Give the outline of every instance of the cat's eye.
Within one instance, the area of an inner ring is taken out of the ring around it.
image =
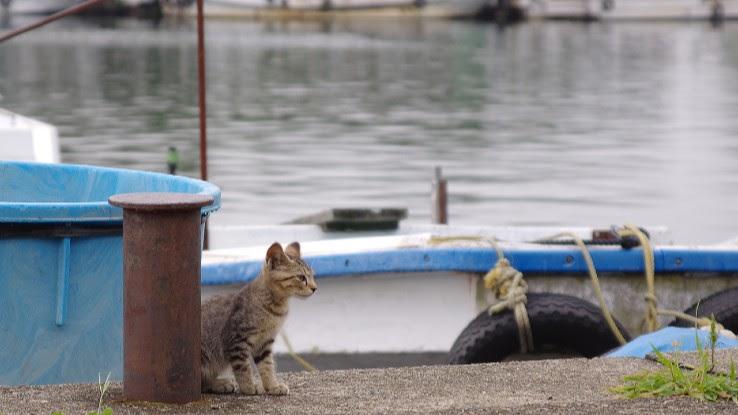
[[[300,274],[296,276],[298,277],[296,278],[299,278],[303,283],[307,284],[307,279],[305,275],[301,274]]]

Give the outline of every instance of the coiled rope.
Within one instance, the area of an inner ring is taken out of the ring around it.
[[[532,331],[526,307],[528,286],[523,279],[523,274],[519,271],[510,265],[509,261],[503,257],[498,260],[496,264],[483,278],[485,287],[492,290],[500,301],[493,305],[488,310],[489,314],[496,314],[508,309],[513,311],[518,330],[520,350],[523,354],[535,351],[534,347]]]

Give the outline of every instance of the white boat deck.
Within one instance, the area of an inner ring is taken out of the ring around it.
[[[210,261],[225,257],[258,258],[272,242],[288,243],[299,240],[304,254],[312,255],[359,252],[370,250],[428,246],[430,236],[447,237],[470,237],[467,246],[474,243],[489,246],[484,240],[493,238],[505,242],[522,242],[545,238],[564,231],[572,232],[583,238],[591,237],[593,229],[609,229],[608,225],[593,227],[576,226],[572,227],[542,226],[462,226],[407,224],[402,223],[395,231],[365,232],[324,232],[318,225],[280,225],[256,226],[250,225],[210,226],[210,236],[211,250],[205,253],[203,260]],[[655,244],[668,245],[673,243],[671,234],[665,226],[648,226],[648,231]],[[480,239],[475,243],[474,238]]]
[[[49,163],[60,163],[60,153],[57,129],[52,125],[5,110],[0,107],[0,160],[13,161],[31,161]]]

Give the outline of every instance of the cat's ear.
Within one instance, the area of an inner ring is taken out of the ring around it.
[[[291,243],[286,247],[285,251],[286,255],[292,258],[299,258],[301,257],[300,244],[296,241]]]
[[[276,265],[282,262],[286,259],[285,254],[281,246],[278,242],[274,242],[268,249],[266,255],[266,261],[270,268],[275,269]]]

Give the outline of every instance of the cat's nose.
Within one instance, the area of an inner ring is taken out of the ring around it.
[[[313,287],[310,287],[313,293],[317,290],[317,286]]]

